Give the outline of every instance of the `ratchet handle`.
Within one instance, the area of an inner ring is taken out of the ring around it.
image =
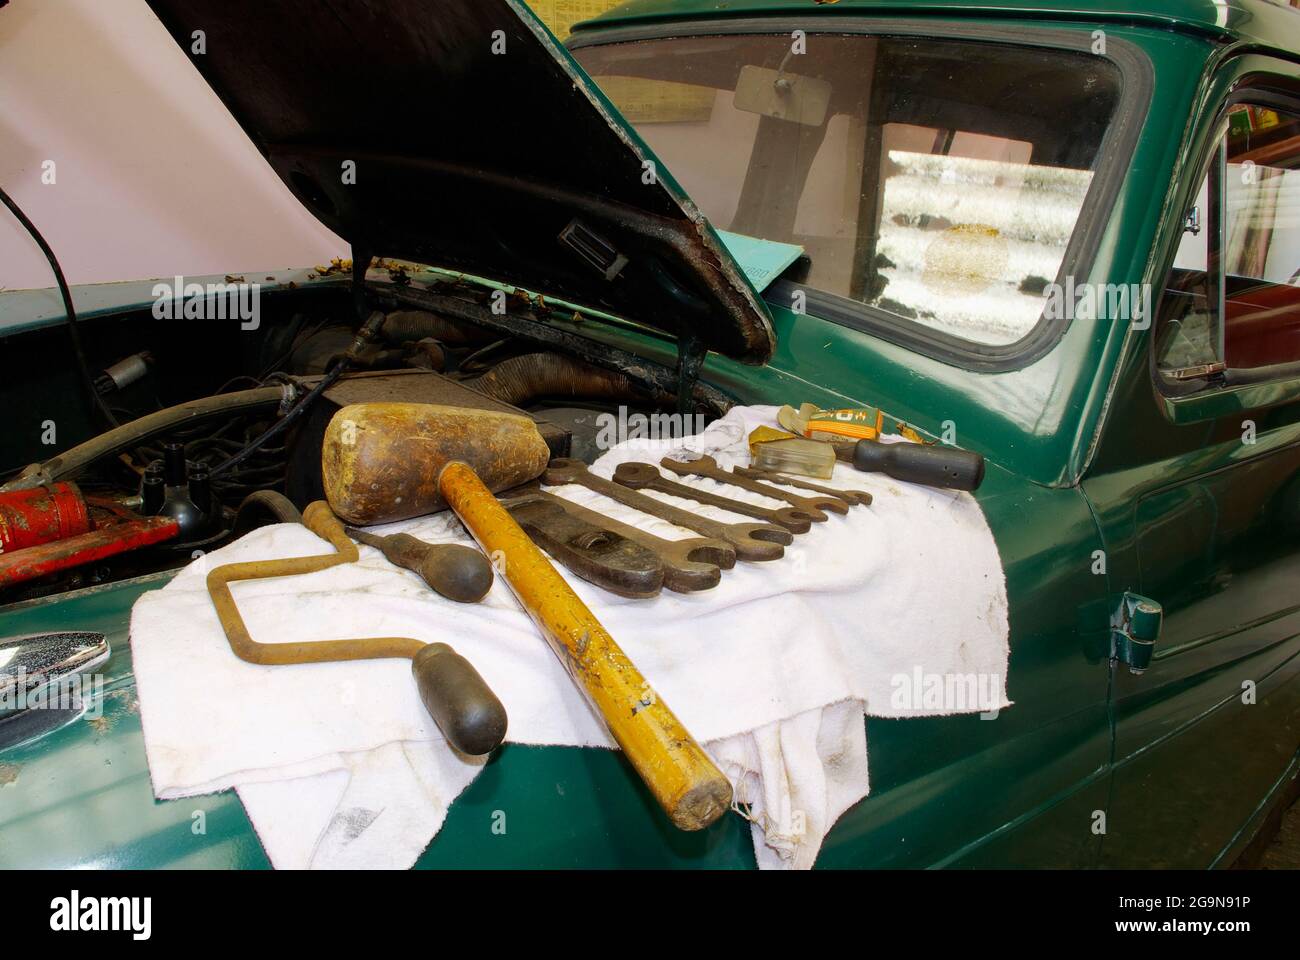
[[[430,643],[412,658],[412,670],[422,702],[442,733],[455,748],[466,754],[475,756],[486,755],[502,743],[507,729],[507,715],[503,705],[471,663],[444,643]]]
[[[985,463],[983,456],[975,452],[954,447],[903,442],[885,444],[871,439],[862,439],[855,444],[852,464],[860,471],[882,473],[899,480],[940,488],[973,491],[979,487],[984,477]]]

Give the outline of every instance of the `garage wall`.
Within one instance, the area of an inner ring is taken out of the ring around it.
[[[14,0],[0,8],[0,183],[45,235],[72,284],[173,276],[257,272],[311,266],[348,253],[346,244],[305,212],[271,171],[142,0]],[[43,255],[7,210],[0,209],[0,289],[46,288],[55,283]],[[562,39],[573,22],[602,13],[620,0],[535,0],[534,9]],[[54,184],[42,183],[45,161],[54,161]]]
[[[346,244],[302,210],[200,78],[142,0],[14,0],[0,9],[0,183],[36,224],[56,252],[70,283],[266,270],[313,265],[346,253]],[[0,207],[0,288],[52,287],[54,281],[44,257],[8,211]],[[54,160],[55,184],[42,184],[42,163]]]

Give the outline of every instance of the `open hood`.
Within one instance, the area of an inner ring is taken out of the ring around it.
[[[149,0],[150,6],[287,185],[314,215],[364,254],[406,259],[474,274],[626,317],[748,362],[764,363],[775,348],[770,318],[758,297],[703,216],[563,49],[522,4],[506,0],[167,0]],[[654,162],[657,175],[650,183],[645,164]]]

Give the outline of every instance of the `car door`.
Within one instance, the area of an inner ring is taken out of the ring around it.
[[[1253,55],[1233,60],[1215,76],[1208,108],[1200,118],[1156,257],[1155,312],[1135,316],[1132,357],[1118,386],[1096,459],[1084,486],[1102,527],[1108,580],[1117,621],[1126,596],[1143,595],[1163,607],[1164,618],[1149,666],[1141,673],[1119,660],[1113,663],[1114,766],[1102,861],[1106,865],[1207,865],[1226,862],[1245,840],[1267,797],[1295,772],[1300,735],[1300,88],[1294,67]]]

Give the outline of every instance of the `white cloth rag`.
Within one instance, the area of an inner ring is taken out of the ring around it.
[[[903,483],[838,464],[828,486],[869,490],[875,502],[813,525],[776,562],[739,563],[711,590],[636,600],[619,598],[560,570],[736,787],[737,810],[750,819],[759,867],[810,867],[834,820],[869,791],[864,715],[887,717],[993,711],[1006,707],[1007,609],[1004,578],[994,540],[972,496]],[[162,589],[142,595],[132,612],[131,637],[146,749],[155,794],[164,800],[236,788],[273,864],[278,867],[409,867],[438,831],[450,805],[483,766],[449,748],[420,704],[407,660],[258,667],[233,656],[205,588],[206,572],[223,563],[319,554],[330,548],[300,524],[264,527],[191,564]],[[449,642],[474,664],[508,709],[511,742],[612,748],[613,742],[505,584],[499,580],[481,604],[453,604],[431,593],[415,574],[391,566],[376,549],[362,546],[360,561],[304,576],[234,584],[233,593],[253,637],[263,643],[394,635]],[[750,461],[746,438],[755,425],[773,425],[776,407],[739,407],[696,436],[663,442],[627,440],[601,456],[592,469],[607,478],[619,462],[709,453],[725,468]],[[669,539],[695,535],[571,484],[555,492]],[[379,532],[405,531],[432,542],[471,542],[456,518],[449,512],[379,528]],[[769,506],[784,505],[715,481],[692,478],[681,482]],[[730,523],[748,519],[691,501],[663,499]]]

